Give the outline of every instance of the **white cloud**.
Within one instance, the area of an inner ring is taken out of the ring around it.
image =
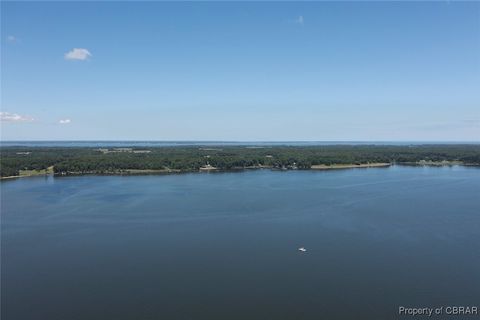
[[[66,60],[82,60],[80,61],[86,60],[93,55],[89,52],[89,50],[82,48],[75,48],[65,54],[64,56]]]
[[[10,36],[7,36],[7,41],[10,42],[16,42],[17,40],[18,39],[14,36],[12,35],[8,35]]]
[[[3,122],[30,122],[34,120],[32,117],[28,116],[20,115],[15,113],[5,112],[0,112],[0,120]]]
[[[67,124],[71,123],[71,119],[62,119],[57,123],[62,124]]]
[[[294,23],[302,25],[304,24],[304,19],[303,15],[301,15],[299,16],[294,19]]]

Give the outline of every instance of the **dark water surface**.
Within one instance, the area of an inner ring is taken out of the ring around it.
[[[273,172],[265,170],[228,173],[122,177],[118,176],[92,176],[57,178],[35,177],[2,182],[2,261],[1,280],[2,320],[31,319],[279,319],[413,319],[398,315],[398,306],[480,305],[480,168],[446,167],[439,168],[395,166],[388,168],[318,171]],[[296,250],[302,246],[308,248],[306,254]]]

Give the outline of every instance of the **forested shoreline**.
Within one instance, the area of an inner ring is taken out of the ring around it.
[[[292,169],[310,169],[314,166],[361,165],[372,163],[413,164],[449,164],[480,165],[480,145],[452,145],[337,145],[315,146],[226,146],[150,147],[112,148],[70,147],[0,147],[0,177],[18,176],[29,172],[52,172],[59,175],[82,174],[122,174],[176,172],[190,172],[206,170],[220,170],[224,171],[253,168]]]

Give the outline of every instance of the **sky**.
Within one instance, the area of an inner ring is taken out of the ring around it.
[[[185,140],[252,141],[480,141],[480,2],[443,1],[439,2],[1,2],[1,140]]]

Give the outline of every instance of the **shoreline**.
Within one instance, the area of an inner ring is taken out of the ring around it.
[[[393,164],[391,163],[369,163],[365,164],[342,164],[322,165],[312,165],[310,169],[311,170],[325,170],[346,169],[363,168],[384,167],[389,167]]]
[[[113,172],[84,172],[54,173],[52,166],[42,172],[33,172],[29,174],[24,174],[16,176],[12,176],[0,177],[0,180],[9,180],[21,178],[48,176],[59,177],[96,175],[99,176],[130,176],[153,175],[164,175],[190,173],[209,173],[234,172],[256,170],[263,170],[268,169],[274,171],[297,171],[295,170],[307,171],[340,170],[345,169],[368,168],[387,168],[393,166],[442,167],[460,166],[469,167],[480,167],[478,164],[473,164],[457,162],[448,162],[436,163],[432,162],[428,163],[416,163],[407,162],[403,163],[378,163],[356,164],[344,164],[322,165],[313,165],[308,169],[279,169],[269,166],[261,166],[255,167],[251,166],[242,168],[238,167],[226,170],[222,170],[217,168],[206,170],[203,167],[198,170],[160,169],[125,169]]]
[[[29,177],[41,176],[45,176],[54,175],[54,166],[50,166],[45,169],[35,170],[21,170],[19,175],[16,176],[12,176],[0,177],[0,180],[4,180],[11,179]]]

